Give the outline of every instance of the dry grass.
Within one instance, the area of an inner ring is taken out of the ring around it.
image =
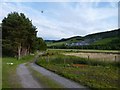
[[[81,52],[77,53],[62,53],[65,55],[76,56],[80,57],[85,58],[95,59],[105,61],[105,60],[110,61],[119,61],[120,55],[120,54],[114,54],[100,53],[84,53]]]
[[[89,65],[81,64],[74,64],[71,66],[76,67],[78,67],[83,68]]]

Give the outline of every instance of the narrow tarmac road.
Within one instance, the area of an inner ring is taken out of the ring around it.
[[[34,63],[31,63],[30,65],[33,69],[37,71],[43,75],[50,78],[56,82],[60,84],[66,88],[87,88],[75,82],[60,76],[61,75],[58,75],[50,71],[45,69],[45,68],[39,66]]]
[[[59,84],[65,88],[82,88],[87,89],[87,88],[73,81],[60,76],[50,71],[45,69],[45,68],[39,66],[34,63],[29,63],[29,66],[34,70],[35,70],[41,74],[51,79],[55,82]],[[42,85],[34,79],[28,68],[24,65],[26,64],[20,64],[17,69],[17,73],[21,81],[20,82],[24,89],[25,88],[45,88],[43,87],[42,86]]]
[[[22,88],[42,88],[42,86],[35,80],[34,79],[25,65],[26,64],[20,64],[18,68],[17,69],[17,73],[21,81],[20,81],[22,86],[24,87]]]

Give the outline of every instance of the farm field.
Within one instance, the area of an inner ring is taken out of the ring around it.
[[[100,50],[86,49],[48,49],[48,51],[56,52],[54,51],[59,52],[57,51],[67,52],[84,52],[89,53],[87,52],[92,53],[109,53],[113,54],[111,53],[116,54],[120,54],[120,50]]]
[[[120,81],[119,80],[119,72],[120,66],[119,68],[120,63],[118,62],[114,62],[114,59],[113,62],[109,61],[109,58],[112,56],[107,56],[104,61],[102,60],[94,59],[97,57],[94,55],[95,58],[90,58],[89,61],[87,57],[85,57],[73,55],[70,54],[71,52],[69,50],[69,53],[68,52],[68,50],[48,50],[44,55],[40,56],[36,63],[41,66],[46,68],[47,69],[52,71],[65,77],[75,81],[90,88],[120,88],[119,85],[118,87]],[[85,53],[82,55],[85,56],[86,54],[90,54],[90,50],[89,49],[89,53]],[[108,53],[112,52],[112,51],[107,51]],[[103,51],[101,52],[106,52],[106,51],[101,50]],[[118,51],[114,51],[113,52],[117,52]],[[66,55],[64,55],[62,54],[66,54]],[[93,51],[95,52],[94,49]],[[93,52],[92,55],[94,54]],[[102,55],[101,58],[103,57]],[[85,50],[83,51],[85,52]],[[74,54],[76,54],[75,52]],[[103,54],[105,53],[101,53]],[[73,50],[72,52],[73,53]],[[70,55],[67,55],[68,54]],[[113,56],[114,58],[114,55]]]
[[[105,61],[105,60],[108,61],[119,61],[119,59],[120,55],[118,54],[114,54],[100,53],[87,53],[83,52],[85,53],[80,52],[78,53],[62,53],[65,55],[75,56],[85,58],[89,58],[87,59],[91,58],[89,59],[95,59]]]

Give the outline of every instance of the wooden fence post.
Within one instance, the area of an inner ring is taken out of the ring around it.
[[[89,59],[89,54],[88,56],[88,61]]]
[[[47,55],[47,58],[49,64],[49,55]]]
[[[115,61],[116,63],[116,58],[117,58],[115,55]]]

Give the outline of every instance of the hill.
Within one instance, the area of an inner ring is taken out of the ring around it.
[[[120,29],[115,29],[117,30],[114,30],[102,32],[91,34],[89,34],[83,37],[81,36],[77,36],[68,38],[64,38],[60,40],[46,40],[47,46],[50,48],[78,48],[82,49],[80,48],[85,49],[83,48],[90,49],[97,49],[94,47],[96,47],[99,49],[103,49],[104,46],[104,49],[116,49],[120,48],[120,38],[119,40],[120,36]],[[98,48],[99,46],[100,48]],[[118,48],[115,48],[116,47]]]

